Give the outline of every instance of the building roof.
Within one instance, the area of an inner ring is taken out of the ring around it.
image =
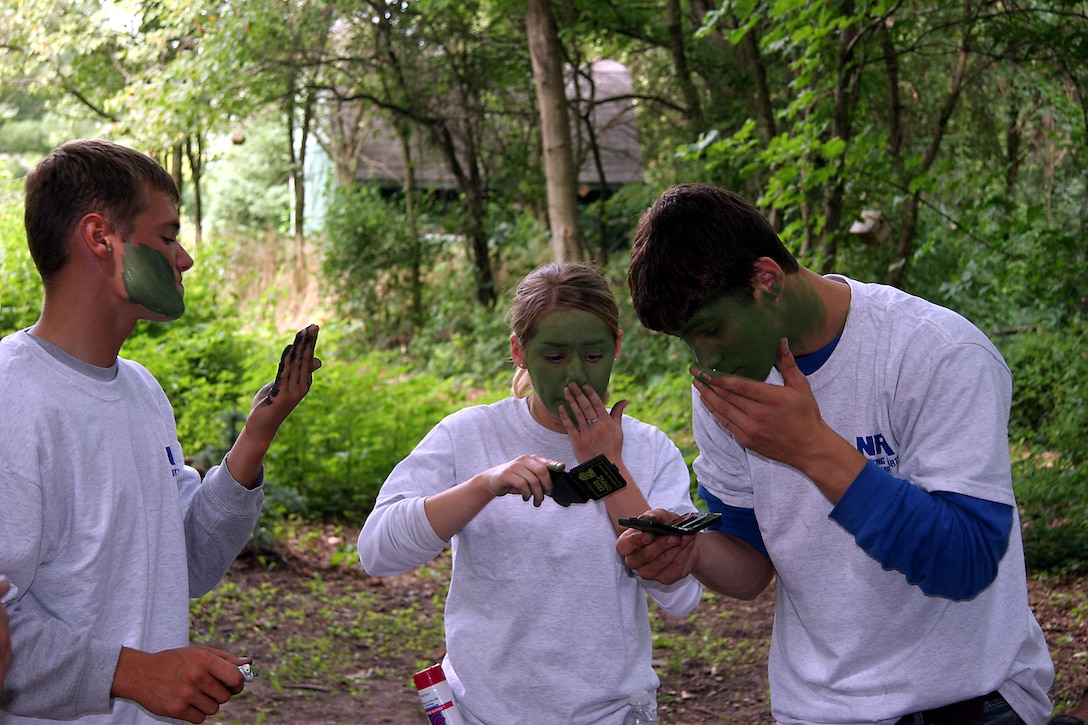
[[[579,76],[580,99],[575,99],[575,84],[568,82],[567,94],[572,103],[571,129],[576,164],[579,168],[578,179],[581,195],[601,188],[601,180],[590,148],[588,131],[581,119],[589,108],[589,116],[599,148],[606,186],[613,189],[628,183],[640,182],[643,178],[641,154],[630,73],[623,64],[609,60],[601,60],[591,63],[589,77]],[[389,124],[380,120],[375,122],[361,155],[357,178],[365,180],[379,180],[395,186],[403,186],[405,166],[400,142]],[[433,188],[453,188],[455,184],[442,156],[432,147],[425,147],[425,135],[417,134],[415,139],[422,147],[413,149],[413,156],[416,160],[415,181],[417,185]]]

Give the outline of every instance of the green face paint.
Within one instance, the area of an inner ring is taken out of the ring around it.
[[[778,341],[783,334],[781,326],[758,304],[750,298],[726,295],[721,297],[700,309],[686,322],[677,334],[695,353],[698,366],[704,370],[741,376],[760,381],[765,380],[774,364]]]
[[[554,415],[558,417],[560,408],[566,406],[564,391],[570,383],[589,384],[602,400],[606,400],[606,393],[616,353],[616,344],[606,324],[594,314],[579,310],[562,309],[551,312],[540,319],[529,341],[523,348],[526,366],[532,382],[533,394]]]
[[[178,288],[175,270],[166,256],[160,251],[148,245],[134,245],[124,241],[123,268],[123,279],[130,301],[142,305],[152,311],[172,319],[179,318],[185,309],[182,291]]]
[[[724,295],[699,310],[675,333],[695,352],[698,366],[705,370],[736,375],[759,381],[765,380],[775,363],[779,340],[786,336],[792,345],[810,339],[823,328],[827,309],[816,293],[803,287],[788,287],[780,293],[762,294],[758,302],[747,295]]]

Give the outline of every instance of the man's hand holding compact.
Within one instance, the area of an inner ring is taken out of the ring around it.
[[[696,536],[659,536],[628,528],[617,538],[616,549],[627,567],[638,572],[641,578],[668,584],[675,583],[693,571],[697,558],[696,540],[704,537]],[[654,509],[642,514],[659,521],[669,521],[676,518],[678,514],[662,509]]]

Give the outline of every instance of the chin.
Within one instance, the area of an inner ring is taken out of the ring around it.
[[[145,314],[141,315],[142,318],[152,322],[170,322],[178,319],[184,314],[185,308],[182,304],[180,310],[176,311],[172,310],[166,313],[152,310],[144,306]]]

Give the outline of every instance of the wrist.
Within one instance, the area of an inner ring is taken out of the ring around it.
[[[225,456],[223,462],[232,477],[242,486],[251,489],[255,487],[259,479],[264,457],[267,452],[269,444],[262,441],[259,435],[246,426],[239,435],[234,444]]]
[[[127,647],[120,647],[110,692],[111,697],[131,700],[135,700],[136,688],[146,655],[146,653]]]
[[[846,440],[828,428],[828,435],[821,438],[821,443],[813,448],[813,452],[805,458],[803,466],[797,466],[799,470],[814,483],[831,503],[836,504],[864,467],[868,459]]]
[[[493,479],[486,471],[473,476],[465,482],[465,486],[472,494],[472,499],[479,503],[481,507],[487,504],[491,499],[498,498],[506,494],[506,490],[499,486],[497,491],[492,485]]]

